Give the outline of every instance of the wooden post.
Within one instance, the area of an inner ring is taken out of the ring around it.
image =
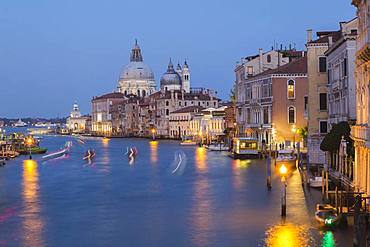
[[[272,187],[271,184],[271,157],[268,157],[267,160],[267,187],[269,191],[270,191]]]
[[[326,171],[326,199],[327,201],[329,197],[328,194],[329,189],[328,184],[329,176],[328,175],[328,171]]]
[[[338,215],[338,189],[339,188],[335,187],[335,207]]]
[[[322,171],[322,200],[324,203],[325,189],[325,173],[323,169]]]

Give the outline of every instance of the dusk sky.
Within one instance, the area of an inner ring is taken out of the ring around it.
[[[0,117],[52,117],[68,115],[74,101],[79,103],[82,113],[86,114],[90,112],[92,97],[116,90],[119,73],[129,61],[129,54],[136,37],[141,47],[144,61],[153,69],[158,86],[161,75],[165,72],[170,56],[174,62],[187,60],[191,71],[191,86],[216,89],[222,99],[227,99],[234,80],[234,66],[241,57],[257,53],[259,47],[269,50],[275,41],[284,45],[295,44],[298,49],[304,49],[306,38],[306,29],[311,28],[315,31],[324,30],[338,30],[340,21],[351,20],[356,14],[350,0],[316,0],[306,1],[286,0],[268,0],[262,1],[240,0],[219,1],[203,0],[173,1],[168,0],[142,1],[109,0],[105,1],[89,0],[66,0],[62,1],[36,0],[30,1],[2,0],[0,6]]]

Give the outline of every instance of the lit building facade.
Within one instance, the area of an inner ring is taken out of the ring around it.
[[[352,127],[351,132],[352,138],[354,139],[355,151],[354,180],[355,188],[370,195],[370,125],[369,127],[370,119],[370,73],[369,69],[370,65],[370,24],[369,14],[370,4],[368,0],[353,0],[351,3],[357,7],[358,27],[355,70],[356,88],[357,95],[356,96],[356,106],[357,112],[356,121],[356,125]]]
[[[73,108],[71,112],[69,117],[67,119],[66,124],[69,131],[73,133],[84,133],[86,129],[86,122],[88,118],[87,116],[82,116],[80,112],[79,107],[77,103],[74,103]]]
[[[356,38],[357,36],[357,18],[347,22],[340,22],[340,28],[341,36],[335,43],[329,44],[329,48],[326,52],[328,69],[328,118],[329,130],[335,124],[343,121],[347,121],[351,124],[356,122],[356,94],[355,69]]]

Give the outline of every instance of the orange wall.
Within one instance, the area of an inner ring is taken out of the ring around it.
[[[276,131],[275,140],[277,142],[282,142],[288,140],[292,141],[293,139],[292,124],[288,124],[288,107],[292,106],[296,107],[296,124],[295,122],[296,129],[307,126],[307,121],[304,117],[304,96],[308,96],[308,82],[307,78],[297,77],[290,77],[288,78],[272,78],[272,93],[273,97],[272,116],[272,122]],[[287,94],[287,81],[290,79],[295,80],[295,99],[288,99]],[[295,137],[296,143],[300,138],[296,133]]]

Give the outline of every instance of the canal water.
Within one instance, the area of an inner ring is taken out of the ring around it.
[[[71,137],[45,136],[40,144],[51,151],[58,150],[68,140],[73,140],[72,152],[66,157],[45,162],[36,154],[33,161],[29,160],[25,156],[8,162],[4,168],[0,168],[0,246],[177,246],[331,246],[350,246],[350,236],[347,230],[330,231],[318,228],[313,217],[313,203],[306,203],[320,194],[316,191],[303,192],[299,175],[296,171],[288,178],[287,197],[287,216],[284,221],[280,216],[280,203],[281,187],[280,176],[272,169],[272,191],[267,191],[266,186],[267,165],[265,160],[232,160],[223,152],[208,152],[205,148],[180,146],[178,142],[162,140],[155,142],[144,139],[90,139],[82,146]],[[95,149],[97,157],[91,162],[85,161],[81,158],[89,147]],[[126,155],[127,147],[137,147],[138,155],[134,161],[129,161]]]

